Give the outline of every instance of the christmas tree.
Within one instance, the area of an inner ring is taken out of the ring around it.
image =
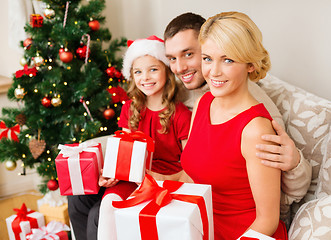
[[[24,69],[17,70],[13,77],[13,83],[8,92],[8,98],[18,102],[18,108],[6,108],[2,109],[3,116],[0,120],[0,161],[15,166],[17,161],[22,161],[24,168],[36,168],[43,181],[39,190],[44,193],[57,187],[56,178],[55,159],[59,151],[58,144],[79,143],[89,139],[104,135],[108,135],[117,130],[117,122],[121,107],[127,98],[125,91],[125,81],[120,71],[122,59],[115,54],[126,44],[126,38],[112,40],[109,30],[101,27],[105,20],[101,13],[105,6],[105,0],[91,0],[83,3],[79,0],[43,0],[45,7],[43,16],[38,14],[31,14],[29,23],[24,28],[29,37],[20,43],[25,52],[20,62]]]

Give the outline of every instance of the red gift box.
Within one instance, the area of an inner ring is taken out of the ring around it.
[[[39,14],[31,14],[30,17],[30,25],[34,28],[42,27],[43,23],[43,17]]]
[[[32,229],[31,233],[27,234],[26,237],[27,240],[46,240],[50,239],[57,240],[68,240],[68,234],[64,231],[70,231],[70,228],[66,225],[60,222],[55,221],[51,221],[47,226],[42,226],[44,227]]]
[[[115,136],[108,138],[105,159],[105,164],[103,170],[103,177],[114,178],[120,180],[135,182],[142,182],[145,174],[145,169],[151,169],[152,160],[152,156],[154,151],[154,142],[152,138],[145,134],[139,131],[134,132],[130,133],[123,131],[116,131]]]
[[[30,232],[32,228],[36,228],[41,227],[45,225],[44,221],[44,217],[41,213],[31,210],[27,209],[25,204],[23,203],[20,209],[13,209],[18,213],[15,215],[13,215],[7,218],[6,217],[6,221],[9,237],[10,240],[22,240],[26,239],[25,236]]]
[[[142,239],[147,240],[158,239],[162,240],[175,239],[188,240],[195,239],[214,240],[211,185],[185,183],[173,181],[156,182],[150,175],[146,175],[141,185],[127,200],[121,201],[113,201],[113,205],[116,209],[114,213],[115,217],[117,236],[117,240],[128,239],[134,240]]]
[[[73,144],[59,145],[60,152],[55,161],[58,178],[59,186],[61,195],[78,195],[97,194],[100,188],[98,184],[100,170],[103,166],[103,158],[101,144],[99,143],[97,144],[85,142],[80,144]]]

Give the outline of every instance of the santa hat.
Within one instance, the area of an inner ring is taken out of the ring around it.
[[[167,57],[165,55],[165,50],[164,41],[156,36],[153,35],[145,39],[138,39],[134,41],[130,40],[127,41],[128,48],[124,56],[123,63],[123,67],[122,72],[125,78],[128,80],[130,79],[130,74],[133,61],[137,58],[142,56],[149,55],[161,61],[166,65],[169,66],[169,61]]]

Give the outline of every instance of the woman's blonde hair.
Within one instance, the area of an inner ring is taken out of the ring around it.
[[[163,129],[158,129],[160,133],[164,134],[168,133],[169,128],[172,117],[175,112],[176,108],[176,104],[178,100],[178,90],[179,88],[176,81],[175,76],[171,71],[169,67],[165,65],[162,61],[160,61],[164,66],[166,70],[166,82],[164,86],[162,97],[162,103],[166,106],[164,110],[162,110],[159,114],[160,119],[160,123]],[[131,74],[130,78],[128,91],[128,95],[132,100],[130,107],[129,121],[128,126],[129,124],[129,129],[133,130],[137,130],[141,119],[141,113],[145,110],[146,106],[146,102],[147,96],[143,92],[138,89],[132,76],[133,76],[131,67]]]
[[[244,13],[236,12],[224,12],[211,17],[202,25],[199,36],[199,41],[202,45],[206,39],[210,39],[219,46],[226,55],[229,58],[237,62],[251,64],[254,66],[255,70],[248,75],[249,79],[255,82],[265,77],[271,66],[269,54],[262,44],[262,36],[261,32],[254,22]]]

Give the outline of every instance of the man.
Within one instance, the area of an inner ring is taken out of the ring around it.
[[[282,191],[286,194],[282,194],[282,215],[286,214],[289,205],[296,201],[300,201],[306,193],[310,184],[312,171],[312,167],[309,163],[296,148],[294,143],[284,130],[284,125],[282,119],[278,110],[272,101],[258,85],[249,80],[249,90],[256,99],[264,104],[273,118],[277,120],[280,124],[274,120],[272,123],[274,128],[278,135],[265,135],[261,138],[279,146],[263,144],[257,146],[257,156],[261,158],[261,162],[267,166],[278,168],[283,171],[282,178]],[[164,38],[166,51],[166,55],[170,61],[170,68],[187,89],[184,104],[192,109],[195,100],[204,94],[209,89],[202,75],[201,68],[201,51],[198,40],[199,31],[205,20],[199,15],[191,13],[185,13],[173,19],[168,25],[164,33]]]

